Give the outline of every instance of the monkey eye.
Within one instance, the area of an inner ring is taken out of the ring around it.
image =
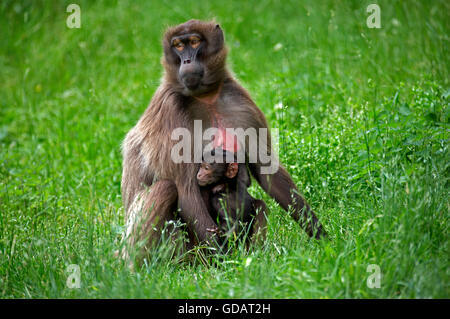
[[[182,51],[184,49],[184,45],[182,41],[178,39],[175,39],[172,43],[172,44],[178,51]]]
[[[199,46],[201,41],[200,38],[196,37],[191,37],[189,38],[190,42],[190,46],[195,49],[196,48]]]

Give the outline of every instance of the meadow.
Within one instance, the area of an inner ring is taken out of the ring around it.
[[[74,1],[4,1],[0,5],[0,298],[450,298],[449,198],[450,156],[449,60],[450,8],[449,1],[377,1],[381,10],[381,28],[367,28],[367,6],[374,1],[207,1],[77,1],[81,8],[81,29],[66,27],[67,6]],[[328,240],[312,240],[254,181],[250,193],[265,200],[270,209],[267,241],[247,251],[242,247],[214,263],[195,256],[192,263],[170,257],[163,248],[156,251],[142,268],[133,273],[113,256],[125,224],[120,189],[122,162],[120,146],[125,135],[146,108],[161,79],[161,37],[166,27],[192,19],[215,19],[222,25],[230,52],[228,60],[231,69],[267,117],[271,127],[280,129],[279,157],[331,235]],[[66,285],[70,263],[80,266],[81,288],[72,290]],[[367,284],[373,272],[371,265],[382,272],[379,289]]]

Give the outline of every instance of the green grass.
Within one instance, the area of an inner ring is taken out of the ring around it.
[[[366,6],[374,1],[259,1],[252,3],[231,0],[201,3],[197,1],[164,3],[144,1],[81,1],[82,29],[67,29],[65,7],[74,1],[1,1],[0,10],[0,297],[4,298],[129,298],[410,298],[450,298],[449,243],[449,114],[449,63],[450,5],[448,1],[380,1],[382,29],[366,28]],[[295,222],[254,183],[251,193],[267,201],[270,211],[267,243],[247,253],[243,248],[224,258],[218,266],[204,265],[199,258],[190,263],[169,259],[163,251],[155,253],[147,265],[133,274],[111,255],[118,246],[124,222],[120,190],[121,168],[120,144],[128,130],[134,125],[147,106],[162,74],[160,37],[165,27],[193,18],[208,19],[215,17],[222,24],[230,51],[229,62],[235,74],[267,116],[270,126],[280,128],[280,158],[317,213],[332,238],[328,241],[311,241]],[[66,288],[67,265],[78,264],[81,269],[81,289]],[[379,264],[382,274],[380,289],[367,288],[369,264]],[[273,107],[281,102],[283,109]],[[280,42],[281,50],[273,49]]]

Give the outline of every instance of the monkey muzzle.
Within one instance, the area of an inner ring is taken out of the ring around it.
[[[199,172],[198,171],[197,177],[198,185],[201,186],[205,186],[210,184],[211,182],[207,175],[203,174],[202,174]]]
[[[180,78],[184,86],[188,88],[190,90],[194,90],[200,86],[203,75],[203,69],[198,62],[191,62],[188,64],[183,64],[180,66],[179,75],[180,73]]]
[[[200,62],[196,59],[198,51],[198,49],[194,49],[187,47],[182,53],[178,53],[180,58],[180,62],[181,62],[179,70],[179,77],[183,85],[190,90],[194,90],[200,86],[201,82],[204,72],[203,68]]]

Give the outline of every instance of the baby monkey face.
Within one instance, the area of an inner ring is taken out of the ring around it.
[[[225,177],[225,174],[227,170],[227,163],[210,163],[202,162],[199,170],[197,176],[198,184],[201,186],[211,185],[212,184],[218,182]]]

